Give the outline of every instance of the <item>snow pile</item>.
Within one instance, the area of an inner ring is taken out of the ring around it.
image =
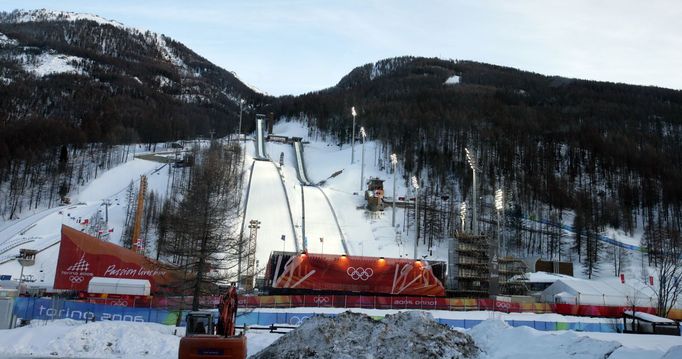
[[[9,330],[0,330],[0,357],[22,355],[60,357],[124,357],[128,358],[149,357],[167,358],[176,357],[180,338],[173,334],[175,327],[151,323],[139,323],[104,321],[85,324],[72,320],[66,319],[49,322],[41,322],[25,327]]]
[[[300,327],[275,341],[272,345],[257,354],[251,358],[297,358],[301,357],[314,358],[475,358],[479,352],[471,337],[438,323],[427,312],[404,312],[387,316],[381,321],[376,321],[367,315],[349,312],[345,312],[334,318],[319,316],[313,317],[304,322]]]
[[[501,320],[486,320],[472,329],[468,332],[483,352],[482,358],[517,358],[532,359],[551,358],[556,359],[571,358],[575,359],[582,358],[607,358],[623,345],[614,341],[602,341],[583,336],[579,336],[570,331],[553,333],[541,332],[528,327],[511,327]]]
[[[677,346],[672,347],[663,355],[662,359],[677,359],[682,358],[682,344]]]
[[[443,83],[446,85],[455,85],[460,83],[460,77],[456,75],[454,75],[450,77]]]

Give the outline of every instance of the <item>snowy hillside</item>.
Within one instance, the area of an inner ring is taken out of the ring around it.
[[[248,224],[252,219],[261,222],[257,234],[256,258],[260,269],[264,268],[272,251],[299,251],[304,249],[303,238],[304,225],[302,200],[305,200],[305,227],[306,247],[312,253],[342,254],[348,249],[348,254],[359,255],[413,258],[416,233],[413,220],[414,212],[401,208],[396,209],[396,227],[392,226],[392,208],[388,205],[384,211],[370,212],[363,207],[366,203],[361,189],[362,145],[355,144],[356,161],[351,165],[351,147],[346,145],[340,147],[315,137],[310,137],[303,123],[282,121],[275,124],[273,134],[300,137],[305,141],[303,155],[310,180],[314,183],[325,182],[318,186],[301,186],[297,178],[294,146],[266,141],[266,152],[272,161],[255,161],[255,140],[245,141],[245,183],[252,177],[244,221],[244,236],[249,237]],[[102,228],[91,225],[102,221],[106,211],[105,202],[110,204],[108,210],[109,222],[103,233],[104,239],[120,244],[128,199],[127,188],[132,181],[137,185],[140,175],[145,174],[149,180],[149,190],[164,196],[169,187],[169,169],[164,164],[138,158],[119,165],[71,194],[74,205],[43,210],[19,220],[0,224],[0,273],[19,277],[21,268],[14,259],[20,248],[38,249],[37,265],[25,268],[24,275],[42,286],[51,287],[58,248],[60,225],[65,224],[96,234]],[[365,143],[365,181],[370,177],[383,178],[386,197],[392,197],[393,175],[379,165],[386,162],[377,143],[370,140]],[[431,252],[421,240],[417,247],[417,258],[447,260],[447,241],[436,242]],[[628,251],[629,265],[626,271],[629,285],[637,285],[641,270],[638,251]],[[412,190],[406,187],[398,173],[396,187],[396,197],[414,197]],[[150,255],[154,252],[155,228],[149,228],[147,250]],[[605,268],[601,277],[610,282],[618,281],[609,269]],[[633,245],[638,244],[638,238],[618,236],[619,240]],[[576,275],[581,276],[580,264],[576,263]],[[279,166],[279,158],[283,153],[283,166]],[[91,224],[83,225],[83,219],[88,219]],[[241,227],[232,229],[237,233],[241,231]]]

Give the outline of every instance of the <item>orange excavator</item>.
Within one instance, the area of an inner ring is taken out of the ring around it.
[[[217,325],[214,325],[214,312],[200,311],[188,312],[186,320],[186,335],[180,340],[179,353],[179,359],[211,358],[216,359],[246,359],[247,351],[246,337],[242,334],[235,337],[235,326],[238,300],[236,288],[231,286],[227,293],[223,296],[219,309]]]

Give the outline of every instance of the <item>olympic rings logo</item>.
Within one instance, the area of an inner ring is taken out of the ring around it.
[[[329,297],[317,296],[313,298],[313,301],[314,303],[320,305],[329,303],[330,300]]]
[[[84,281],[84,277],[82,276],[69,276],[69,281],[72,283],[80,283]]]
[[[507,302],[498,302],[500,301],[496,302],[496,307],[499,308],[503,309],[507,309],[507,310],[511,308],[511,304]]]
[[[117,300],[109,303],[110,305],[117,306],[127,306],[128,304],[129,303],[125,300]]]
[[[297,325],[301,325],[305,320],[309,318],[308,316],[303,316],[301,317],[297,316],[293,316],[289,318],[289,324],[299,326]]]
[[[360,280],[365,281],[369,279],[369,278],[373,276],[373,269],[371,268],[364,268],[360,267],[356,268],[352,267],[348,267],[346,273],[354,280]]]

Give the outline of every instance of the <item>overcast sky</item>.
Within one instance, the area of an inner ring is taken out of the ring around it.
[[[653,0],[565,1],[544,0],[498,1],[420,0],[408,1],[394,0],[320,1],[306,0],[269,1],[248,0],[220,1],[124,0],[106,1],[84,0],[0,0],[0,10],[42,8],[91,13],[135,27],[165,34],[179,41],[216,64],[235,73],[247,84],[271,95],[299,94],[332,86],[355,67],[389,57],[408,55],[474,60],[508,66],[545,74],[682,89],[682,2]]]

